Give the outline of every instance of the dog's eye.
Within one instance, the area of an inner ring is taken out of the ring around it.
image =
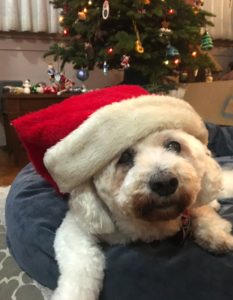
[[[181,151],[181,147],[180,143],[179,143],[175,141],[172,141],[168,142],[165,146],[165,148],[169,151],[174,151],[172,152],[180,153]]]
[[[132,149],[128,149],[122,153],[119,160],[118,160],[117,164],[120,165],[133,165],[134,161],[134,159],[135,151]]]

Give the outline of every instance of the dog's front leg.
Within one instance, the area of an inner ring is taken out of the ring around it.
[[[206,205],[191,210],[193,229],[194,238],[198,244],[209,251],[218,253],[222,253],[233,250],[233,237],[231,233],[232,226],[230,222],[222,218],[214,209],[214,208],[208,205]]]
[[[63,222],[57,231],[54,245],[56,257],[60,272],[60,276],[58,282],[58,286],[53,295],[51,300],[97,300],[103,283],[105,260],[104,256],[101,250],[99,249],[95,239],[83,229],[81,225],[77,223],[72,212],[68,212]]]

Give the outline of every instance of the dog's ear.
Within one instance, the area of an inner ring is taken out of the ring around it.
[[[217,162],[213,159],[210,151],[206,148],[206,155],[204,159],[205,159],[205,169],[204,174],[201,181],[201,189],[198,196],[196,203],[197,206],[199,206],[207,204],[217,199],[218,199],[220,193],[222,188],[222,172],[221,168]]]
[[[115,228],[113,223],[106,209],[103,205],[101,201],[98,197],[96,193],[92,183],[89,181],[79,186],[79,187],[72,191],[70,201],[70,208],[75,214],[77,219],[85,228],[89,233],[94,234],[108,234],[113,233]]]

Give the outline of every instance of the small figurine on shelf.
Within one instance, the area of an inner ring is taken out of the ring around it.
[[[50,81],[54,81],[54,77],[56,72],[52,64],[49,64],[48,67],[47,73],[48,73]]]
[[[46,83],[42,82],[40,82],[36,84],[36,93],[41,94],[45,93],[44,92],[44,88],[46,85]]]
[[[24,84],[23,82],[24,93],[26,94],[30,94],[31,92],[31,84],[29,79],[25,80]]]
[[[72,89],[75,83],[69,79],[64,76],[65,75],[61,73],[60,85],[60,89],[57,93],[57,95],[61,95],[63,93],[67,92],[72,91]]]
[[[45,86],[43,89],[43,93],[48,94],[56,94],[58,92],[58,88],[55,86]]]

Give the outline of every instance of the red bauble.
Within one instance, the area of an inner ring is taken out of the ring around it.
[[[171,9],[168,10],[168,14],[170,15],[174,15],[176,11],[175,10],[171,8]]]
[[[64,28],[63,33],[66,37],[69,33],[69,32],[68,28]]]
[[[111,47],[107,49],[107,54],[110,55],[113,53],[113,47],[112,49]]]

